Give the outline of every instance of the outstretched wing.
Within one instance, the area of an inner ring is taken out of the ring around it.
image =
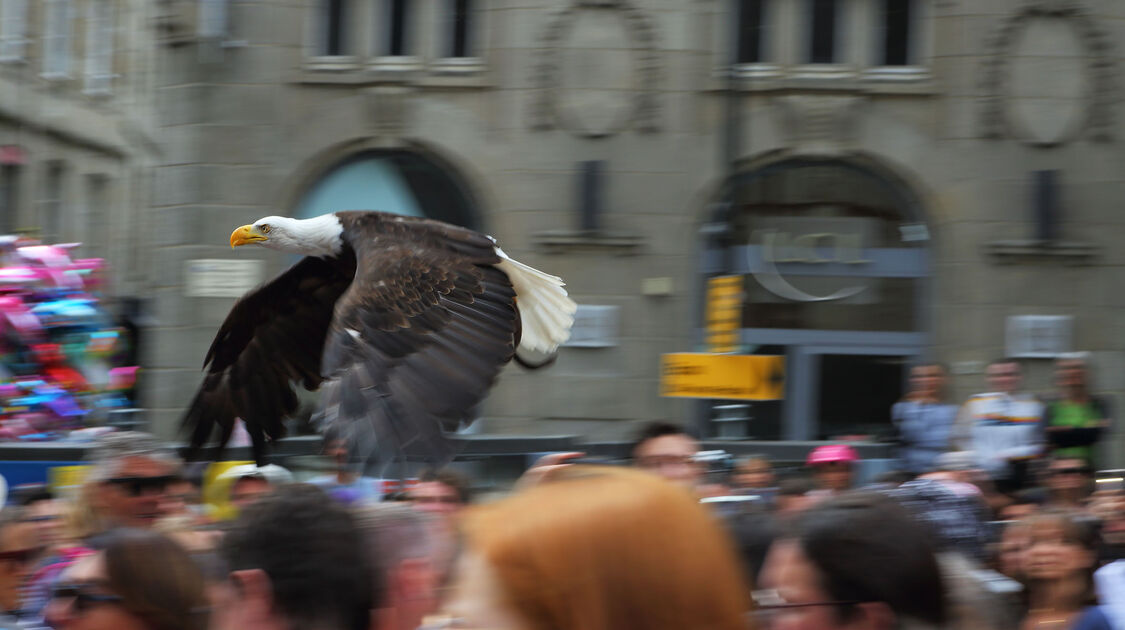
[[[451,455],[442,431],[454,430],[491,387],[502,367],[511,360],[519,340],[519,316],[515,304],[515,292],[507,276],[493,265],[499,261],[492,239],[476,232],[433,221],[375,213],[338,213],[348,242],[356,254],[356,280],[337,303],[322,362],[324,418],[345,430],[360,453],[369,456],[378,450],[384,461],[397,454],[418,455],[434,461]]]
[[[207,373],[183,420],[183,428],[190,431],[189,457],[207,442],[217,426],[220,431],[220,446],[225,445],[233,430],[236,417],[242,419],[252,440],[255,459],[263,464],[265,439],[279,439],[283,433],[282,420],[296,411],[298,404],[294,381],[313,391],[321,384],[320,361],[335,304],[351,283],[355,260],[349,255],[339,259],[308,257],[238,301],[225,319],[209,349],[204,363]]]

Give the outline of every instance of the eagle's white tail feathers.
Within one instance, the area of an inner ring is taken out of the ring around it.
[[[568,296],[561,278],[547,274],[510,258],[497,246],[496,251],[501,260],[496,266],[508,276],[517,294],[517,303],[522,323],[522,335],[519,348],[549,354],[569,338],[577,306]]]

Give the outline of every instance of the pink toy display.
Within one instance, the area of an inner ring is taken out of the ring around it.
[[[71,252],[78,244],[46,245],[21,237],[0,236],[0,441],[40,441],[66,439],[71,432],[103,424],[114,410],[131,408],[130,393],[135,384],[137,368],[115,361],[128,341],[100,305],[98,294],[105,265],[103,259],[72,259]]]

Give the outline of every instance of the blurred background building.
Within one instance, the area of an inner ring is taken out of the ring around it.
[[[336,210],[370,208],[443,219],[492,233],[515,258],[564,277],[581,307],[574,337],[551,369],[532,374],[510,367],[481,409],[476,431],[497,434],[581,434],[597,440],[619,438],[640,419],[684,420],[711,434],[797,441],[882,433],[889,405],[903,393],[906,366],[921,357],[944,361],[954,374],[952,398],[984,390],[985,363],[1006,353],[1025,357],[1030,389],[1049,390],[1052,355],[1091,350],[1096,388],[1120,403],[1125,385],[1125,293],[1120,287],[1125,188],[1121,86],[1125,4],[1102,0],[165,0],[151,4],[119,0],[0,0],[4,10],[0,102],[4,220],[89,241],[115,260],[117,292],[144,291],[154,322],[148,333],[144,403],[155,427],[170,435],[199,378],[203,353],[236,296],[293,261],[266,251],[229,251],[230,230],[269,214],[309,217]],[[734,275],[742,289],[734,352],[786,357],[785,400],[747,405],[660,397],[661,354],[709,350],[703,324],[709,277]],[[51,11],[64,13],[74,39],[64,80],[47,64],[59,36]],[[100,28],[113,30],[112,62],[107,60]],[[1121,465],[1122,430],[1112,451]]]
[[[0,0],[0,234],[19,233],[51,243],[81,241],[83,256],[106,258],[116,271],[109,279],[108,293],[130,305],[148,289],[147,242],[152,169],[159,163],[153,105],[154,45],[151,3],[141,0]]]

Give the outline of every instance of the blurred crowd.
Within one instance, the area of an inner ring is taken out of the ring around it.
[[[510,490],[474,498],[474,481],[450,469],[427,470],[409,484],[393,487],[359,473],[339,435],[326,434],[323,449],[332,470],[299,483],[284,467],[243,464],[200,471],[147,433],[119,432],[98,437],[83,483],[71,489],[26,488],[13,491],[0,515],[0,627],[135,630],[401,630],[455,628],[530,630],[795,629],[1030,628],[1118,630],[1125,628],[1125,501],[1120,474],[1098,470],[1093,445],[1109,425],[1105,403],[1085,392],[1082,359],[1059,361],[1060,397],[1046,402],[1020,393],[1013,362],[998,362],[988,369],[995,389],[956,408],[943,401],[941,366],[916,366],[911,393],[893,411],[900,434],[897,467],[872,477],[851,444],[824,444],[808,450],[799,462],[775,462],[764,456],[735,457],[708,449],[677,424],[653,423],[640,428],[627,461],[603,461],[575,452],[543,456]]]

